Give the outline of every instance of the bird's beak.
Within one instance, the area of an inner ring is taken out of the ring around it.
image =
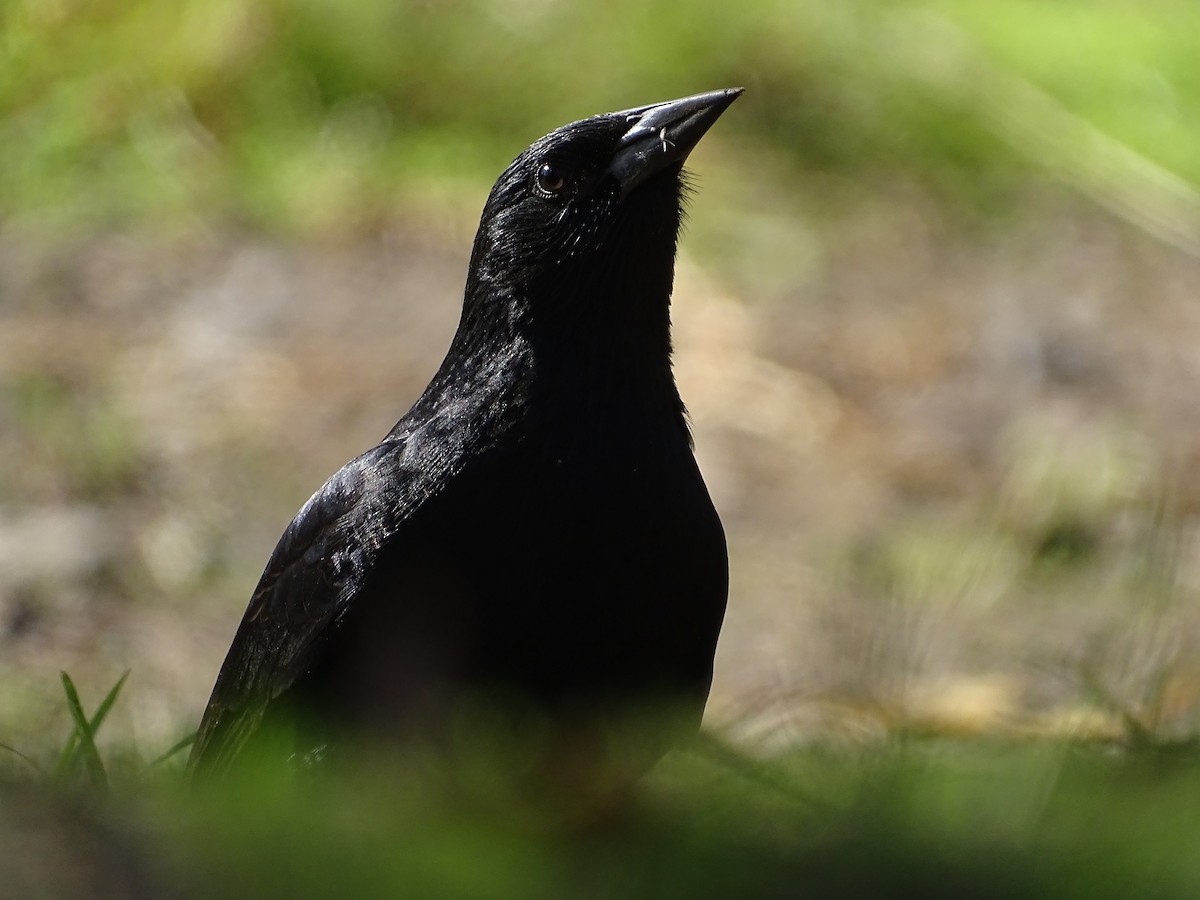
[[[624,195],[656,173],[670,165],[684,160],[715,121],[742,92],[744,88],[730,88],[623,111],[612,115],[626,120],[629,127],[621,139],[607,171],[616,177]]]

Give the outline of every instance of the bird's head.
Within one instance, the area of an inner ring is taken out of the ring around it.
[[[682,165],[692,148],[743,89],[732,88],[584,119],[555,130],[525,149],[499,177],[485,205],[473,253],[467,304],[490,307],[494,316],[498,300],[510,317],[556,318],[549,305],[579,321],[581,308],[604,307],[615,313],[624,300],[643,306],[660,296],[663,314],[670,294],[675,250],[685,192]]]

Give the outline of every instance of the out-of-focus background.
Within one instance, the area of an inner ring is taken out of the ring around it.
[[[1200,719],[1200,6],[1182,0],[686,2],[200,0],[8,0],[0,9],[0,690],[0,740],[33,755],[60,745],[70,727],[56,673],[65,668],[92,702],[128,668],[133,672],[104,737],[150,758],[194,727],[249,593],[278,535],[307,495],[345,461],[380,438],[423,387],[451,337],[477,214],[495,175],[531,140],[568,120],[734,84],[748,88],[691,158],[698,188],[680,253],[675,303],[678,377],[694,421],[697,451],[729,535],[733,577],[709,720],[747,746],[771,751],[818,738],[862,740],[897,732],[1164,738],[1196,734]]]

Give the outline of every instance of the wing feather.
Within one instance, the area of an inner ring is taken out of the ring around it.
[[[350,604],[363,580],[354,576],[369,567],[388,533],[374,535],[371,541],[356,540],[356,526],[365,521],[382,521],[370,508],[384,500],[371,490],[380,467],[403,452],[403,443],[389,440],[352,461],[332,476],[305,504],[282,535],[263,572],[223,664],[201,722],[189,761],[189,770],[223,771],[259,727],[271,704],[314,664],[324,639]],[[406,481],[391,481],[392,490],[406,491]],[[392,504],[392,509],[403,509],[410,504]]]

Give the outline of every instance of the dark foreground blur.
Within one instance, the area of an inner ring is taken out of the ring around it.
[[[184,791],[170,774],[123,785],[105,804],[92,797],[5,785],[0,810],[0,897],[292,897],[599,898],[936,898],[1194,898],[1200,881],[1193,815],[1200,792],[1196,757],[1161,754],[1120,759],[1105,750],[1045,742],[1018,746],[977,741],[914,740],[879,749],[810,748],[763,763],[710,743],[672,753],[636,793],[589,818],[566,821],[525,803],[488,776],[494,757],[460,758],[454,771],[392,759],[337,775],[285,775],[274,766],[230,787]]]

